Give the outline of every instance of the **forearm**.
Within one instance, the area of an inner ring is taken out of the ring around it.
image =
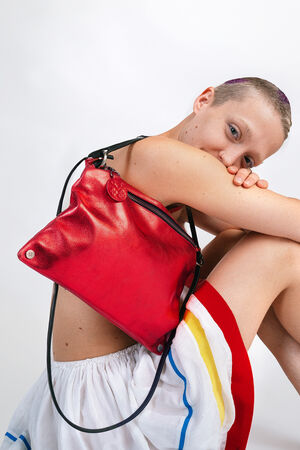
[[[236,230],[240,230],[246,232],[249,230],[243,230],[227,222],[221,220],[217,218],[209,216],[202,212],[191,208],[195,225],[205,231],[216,236],[220,233],[224,231],[232,229]],[[182,225],[188,220],[186,212],[186,208],[183,208],[182,212],[178,220]]]

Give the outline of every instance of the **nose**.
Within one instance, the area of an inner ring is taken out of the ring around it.
[[[222,163],[227,167],[234,165],[239,166],[239,153],[235,151],[230,151],[228,148],[225,152],[225,150],[221,150],[219,153],[219,158]]]
[[[219,152],[219,158],[222,163],[227,167],[233,164],[232,159],[233,158],[229,156],[231,155],[224,150],[223,150]]]

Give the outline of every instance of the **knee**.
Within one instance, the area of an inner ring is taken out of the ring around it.
[[[252,241],[257,242],[261,245],[264,250],[268,247],[273,249],[277,251],[281,254],[281,257],[286,257],[291,264],[296,263],[300,266],[300,244],[297,242],[290,239],[284,237],[274,236],[269,235],[253,231],[249,231],[247,234],[247,238]]]

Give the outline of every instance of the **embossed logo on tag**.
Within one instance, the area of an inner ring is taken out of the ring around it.
[[[106,188],[109,195],[113,200],[120,202],[126,200],[128,194],[127,193],[127,189],[125,184],[121,178],[117,177],[113,177],[108,180],[106,184]]]

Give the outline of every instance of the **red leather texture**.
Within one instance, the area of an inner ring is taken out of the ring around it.
[[[62,286],[74,294],[133,338],[141,343],[154,353],[161,354],[168,332],[177,326],[179,319],[179,298],[185,282],[193,271],[196,263],[196,251],[195,246],[157,215],[130,199],[127,192],[132,193],[156,206],[167,215],[172,218],[168,210],[158,201],[142,193],[121,179],[117,173],[93,165],[94,158],[87,158],[85,162],[85,167],[79,179],[72,186],[69,207],[62,212],[29,240],[18,252],[18,258],[31,268]]]

